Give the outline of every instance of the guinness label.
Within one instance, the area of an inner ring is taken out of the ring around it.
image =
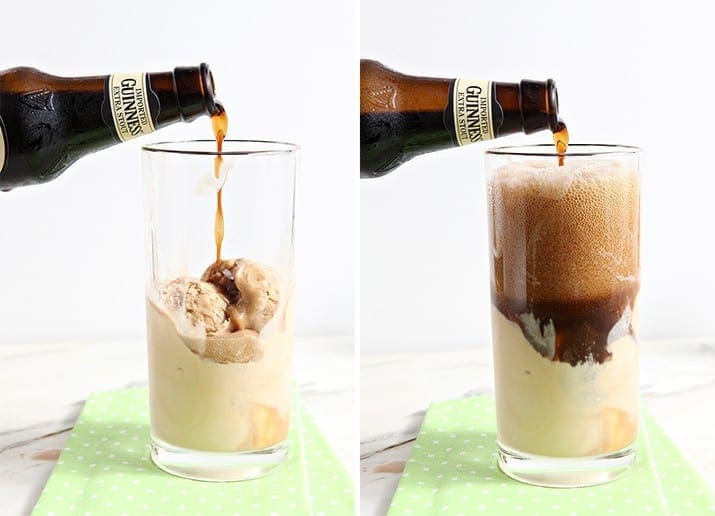
[[[491,81],[481,81],[461,79],[456,79],[453,88],[453,96],[452,101],[456,140],[460,146],[491,139],[494,137],[492,119],[492,94]]]
[[[155,129],[150,110],[147,80],[146,73],[120,74],[110,75],[107,80],[107,100],[109,104],[116,135],[123,142],[153,132]]]

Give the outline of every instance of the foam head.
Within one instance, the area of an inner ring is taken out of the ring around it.
[[[493,275],[495,294],[514,300],[542,302],[584,301],[604,298],[639,281],[639,263],[640,178],[638,172],[624,162],[616,160],[587,160],[567,158],[564,166],[559,167],[555,162],[529,161],[510,163],[494,170],[488,183],[488,199]]]

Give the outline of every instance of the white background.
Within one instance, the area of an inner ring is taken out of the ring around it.
[[[362,0],[361,55],[379,60],[402,73],[443,77],[462,77],[518,82],[521,78],[555,79],[559,91],[561,114],[569,125],[572,142],[626,143],[643,146],[642,275],[642,333],[643,339],[712,337],[715,333],[713,265],[715,261],[713,242],[715,175],[712,152],[715,111],[711,80],[713,65],[704,58],[715,45],[709,4],[688,0],[677,3],[609,1],[594,2],[512,0],[508,2],[422,2]],[[436,350],[489,344],[490,318],[483,151],[491,145],[551,142],[550,132],[517,136],[419,157],[380,180],[361,180],[361,342],[363,354],[416,350]]]
[[[23,65],[64,76],[97,75],[121,72],[170,70],[177,66],[210,63],[219,96],[230,114],[229,138],[283,139],[303,146],[298,180],[296,225],[297,327],[298,335],[347,335],[353,332],[354,174],[357,100],[354,91],[357,78],[355,7],[349,2],[311,1],[251,2],[191,1],[120,3],[78,0],[71,2],[1,2],[0,70]],[[91,341],[144,338],[144,275],[140,144],[163,139],[211,138],[209,118],[202,117],[190,125],[181,124],[84,158],[51,183],[0,194],[0,343],[58,340]]]

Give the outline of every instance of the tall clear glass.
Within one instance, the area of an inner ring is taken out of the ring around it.
[[[293,266],[294,197],[297,147],[289,143],[224,140],[221,158],[217,160],[215,140],[155,144],[143,147],[147,276],[146,281],[147,327],[152,460],[164,471],[187,478],[218,481],[249,479],[263,475],[284,461],[289,422],[294,279]]]
[[[639,148],[610,145],[570,145],[561,167],[553,145],[491,148],[486,155],[491,282],[493,350],[500,468],[508,475],[526,483],[556,487],[592,485],[610,481],[628,469],[634,459],[638,416],[638,323],[640,200]]]

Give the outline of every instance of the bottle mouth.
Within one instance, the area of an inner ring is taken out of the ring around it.
[[[201,63],[199,69],[200,71],[201,83],[204,95],[206,109],[210,115],[214,115],[220,112],[221,110],[216,100],[215,91],[215,84],[213,76],[207,63]]]
[[[549,116],[549,122],[551,131],[555,132],[555,131],[559,130],[559,106],[557,89],[554,80],[549,78],[546,82],[547,104],[547,108]]]

